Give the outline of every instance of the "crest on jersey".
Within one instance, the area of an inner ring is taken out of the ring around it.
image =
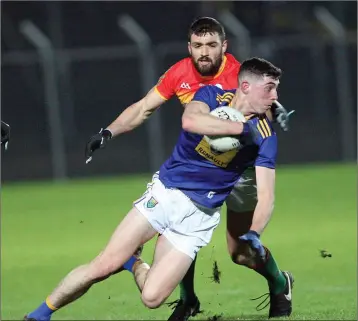
[[[146,207],[152,209],[150,208],[154,208],[158,203],[158,201],[153,197],[152,197],[147,201],[146,206]]]
[[[235,95],[236,94],[229,92],[227,92],[222,95],[218,94],[216,96],[216,101],[221,105],[230,105]]]

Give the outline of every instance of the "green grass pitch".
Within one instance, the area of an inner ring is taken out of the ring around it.
[[[106,243],[114,228],[131,207],[131,202],[141,196],[150,177],[145,176],[75,180],[59,185],[43,182],[39,183],[5,184],[2,189],[1,313],[3,320],[18,320],[41,303],[65,274],[75,267],[92,259]],[[295,277],[293,296],[294,311],[291,320],[356,320],[357,284],[357,261],[356,172],[355,165],[320,165],[297,167],[280,167],[277,171],[276,206],[273,217],[262,238],[264,243],[270,248],[280,267],[292,271]],[[212,242],[199,253],[196,271],[196,290],[201,302],[204,313],[193,319],[206,319],[214,315],[222,315],[223,319],[243,319],[258,320],[267,318],[268,310],[257,312],[255,302],[249,300],[266,292],[267,288],[265,280],[248,269],[232,264],[226,251],[225,230],[225,214],[223,214],[221,224],[214,234]],[[88,294],[73,304],[53,314],[53,320],[166,320],[171,310],[166,306],[153,310],[146,309],[141,303],[137,289],[130,274],[123,272],[93,287]],[[214,259],[218,261],[222,275],[220,284],[213,283],[210,279]],[[143,257],[151,263],[153,249],[152,242],[145,247]],[[332,254],[332,258],[321,258],[319,252],[322,248]],[[178,288],[170,298],[175,300],[178,296]]]

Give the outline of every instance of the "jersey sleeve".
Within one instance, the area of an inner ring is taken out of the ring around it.
[[[171,98],[171,97],[175,95],[175,91],[176,81],[177,76],[175,70],[176,70],[175,65],[174,65],[165,72],[159,79],[155,87],[155,91],[164,99],[167,100]]]
[[[259,148],[258,156],[255,161],[255,165],[253,166],[259,166],[273,169],[276,167],[277,149],[277,138],[276,134],[273,135],[268,137],[263,140]]]
[[[205,87],[201,87],[195,94],[192,100],[193,101],[199,101],[204,103],[208,105],[211,111],[217,107],[216,94],[215,88],[212,86],[203,86]]]

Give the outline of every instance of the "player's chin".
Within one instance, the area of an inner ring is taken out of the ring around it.
[[[198,68],[201,75],[205,76],[209,76],[213,74],[213,69],[211,64],[207,64],[209,65],[200,66],[199,64],[199,68]]]
[[[268,106],[265,106],[261,108],[260,109],[259,113],[261,114],[265,114],[269,109],[270,111],[271,105],[266,105]]]

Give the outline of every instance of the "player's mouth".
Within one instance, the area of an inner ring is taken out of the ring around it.
[[[211,60],[205,60],[207,59],[203,60],[199,60],[199,64],[200,64],[205,66],[211,64]]]

